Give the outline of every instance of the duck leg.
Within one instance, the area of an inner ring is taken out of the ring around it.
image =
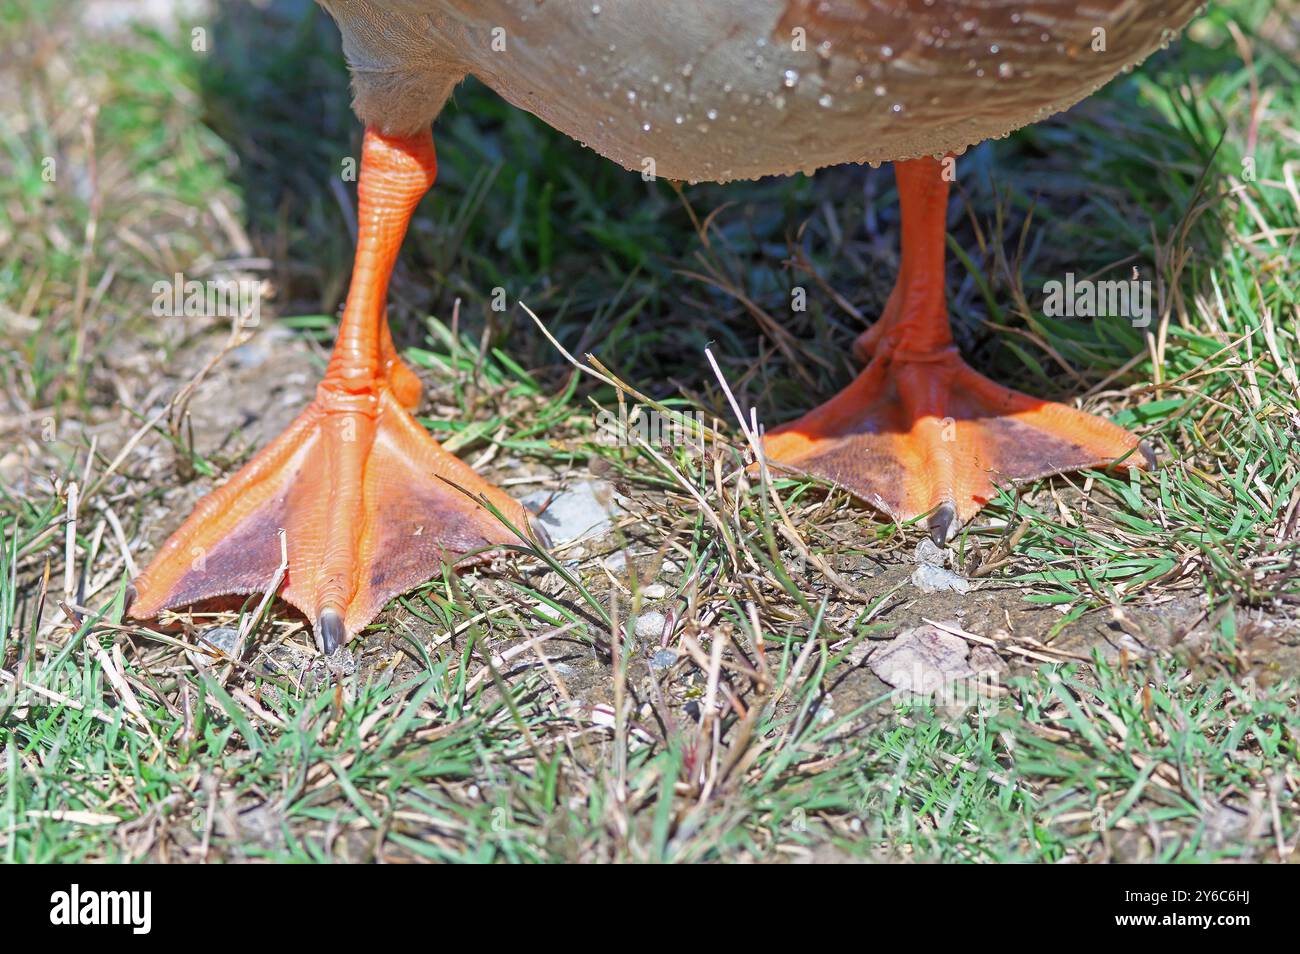
[[[1073,470],[1111,465],[1153,467],[1152,452],[1120,426],[1061,404],[1044,401],[1001,386],[972,370],[957,354],[950,333],[945,300],[944,247],[948,187],[939,161],[925,158],[895,164],[902,209],[902,254],[900,274],[881,319],[857,340],[854,351],[868,363],[857,379],[832,399],[799,419],[767,433],[765,447],[770,462],[821,477],[842,487],[901,522],[930,513],[928,524],[937,543],[946,541],[992,497],[995,487]]]
[[[390,598],[428,579],[446,561],[517,539],[498,519],[459,489],[487,499],[515,526],[523,529],[528,518],[522,507],[440,446],[410,415],[420,397],[419,380],[396,354],[385,313],[387,285],[413,210],[436,178],[436,158],[429,131],[405,139],[366,129],[358,194],[359,233],[350,288],[333,354],[313,401],[284,432],[200,504],[135,581],[130,614],[147,619],[161,610],[226,594],[261,592],[272,582],[282,561],[278,530],[285,530],[289,568],[280,595],[311,619],[320,649],[329,654],[369,622]]]

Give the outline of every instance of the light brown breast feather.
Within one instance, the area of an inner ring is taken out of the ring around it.
[[[687,180],[749,178],[847,162],[882,161],[955,151],[1065,109],[1172,38],[1195,12],[1197,0],[1085,0],[1081,2],[1008,2],[1004,0],[526,0],[326,0],[354,51],[364,49],[365,69],[354,73],[362,118],[396,125],[429,121],[443,103],[445,89],[421,99],[420,86],[446,85],[469,71],[519,106],[630,169],[652,167],[656,175]]]

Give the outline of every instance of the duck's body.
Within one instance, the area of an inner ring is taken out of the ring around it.
[[[657,176],[690,181],[725,180],[785,174],[849,162],[879,162],[946,154],[1009,132],[1074,104],[1166,42],[1194,13],[1195,0],[1100,0],[1034,3],[963,0],[539,0],[320,0],[338,21],[354,77],[357,111],[365,123],[402,135],[429,126],[455,85],[471,73],[512,103],[630,170],[642,171],[650,158]]]
[[[356,263],[334,355],[316,398],[287,431],[202,503],[136,581],[135,616],[225,593],[261,592],[280,572],[282,529],[289,560],[280,595],[308,615],[326,652],[356,633],[393,597],[436,573],[439,562],[516,539],[495,514],[522,528],[529,518],[520,506],[441,448],[409,415],[419,402],[419,382],[395,354],[385,318],[386,288],[409,218],[437,174],[430,125],[459,81],[472,73],[517,105],[631,170],[681,180],[725,180],[809,170],[836,163],[895,161],[903,219],[900,277],[882,315],[857,344],[867,366],[837,397],[766,436],[768,462],[825,477],[900,520],[924,516],[940,543],[990,499],[996,486],[1083,467],[1153,463],[1131,434],[1104,420],[998,386],[966,366],[951,343],[945,303],[944,243],[951,164],[936,159],[1066,108],[1170,39],[1194,12],[1194,0],[711,0],[322,0],[340,26],[354,84],[356,111],[367,127],[360,182]]]

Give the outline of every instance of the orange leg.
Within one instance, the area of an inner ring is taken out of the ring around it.
[[[928,524],[937,542],[944,542],[992,497],[995,487],[1073,470],[1110,465],[1153,467],[1152,453],[1126,430],[1094,416],[1001,387],[969,368],[953,347],[946,310],[944,252],[948,184],[937,160],[925,158],[895,164],[902,209],[902,259],[899,277],[881,319],[854,344],[856,353],[869,363],[855,381],[828,402],[766,435],[766,452],[773,463],[816,475],[843,487],[899,521],[929,514]]]
[[[523,508],[441,447],[408,413],[419,403],[420,382],[396,354],[384,309],[388,282],[413,210],[435,179],[436,159],[430,133],[398,139],[366,130],[359,188],[359,233],[352,280],[333,355],[313,401],[289,427],[223,485],[203,499],[135,581],[130,615],[148,619],[160,610],[226,594],[262,592],[273,579],[281,562],[278,530],[285,529],[289,567],[280,595],[311,619],[320,648],[328,654],[366,625],[392,597],[430,578],[442,563],[517,539],[498,519],[460,490],[488,499],[517,528],[528,523]]]

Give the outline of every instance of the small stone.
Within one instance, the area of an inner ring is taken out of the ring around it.
[[[352,652],[344,645],[340,645],[331,655],[325,658],[325,663],[330,672],[337,676],[343,676],[350,675],[356,672],[356,660]]]
[[[666,574],[675,575],[680,574],[681,568],[677,563],[671,560],[665,560],[662,565],[662,572]]]
[[[636,621],[635,626],[636,635],[646,639],[662,637],[666,622],[665,614],[655,611],[650,611],[639,616]]]
[[[650,664],[652,669],[659,670],[667,669],[674,665],[677,659],[677,655],[674,650],[666,649],[661,649],[653,654]]]
[[[668,592],[665,586],[655,583],[644,587],[641,592],[645,598],[652,600],[658,600],[664,598]]]
[[[238,636],[238,630],[230,627],[214,627],[199,633],[199,640],[200,644],[218,651],[227,656],[233,655]]]
[[[264,364],[268,357],[266,350],[256,344],[246,344],[232,350],[227,358],[235,367],[243,369],[255,368]]]
[[[627,555],[625,551],[620,550],[606,556],[602,561],[603,566],[612,572],[618,573],[624,571],[627,566]]]
[[[945,684],[971,677],[974,673],[968,661],[968,648],[965,640],[928,625],[905,631],[871,657],[868,666],[881,680],[903,692],[921,696],[932,695],[940,691]]]
[[[1000,658],[985,647],[970,648],[965,640],[934,625],[927,624],[906,631],[879,650],[868,662],[869,667],[881,680],[895,688],[894,702],[909,705],[930,705],[945,718],[956,719],[968,714],[973,706],[987,712],[985,706],[996,705],[998,676],[1006,667]]]
[[[1116,650],[1122,650],[1135,657],[1140,658],[1151,655],[1151,650],[1140,642],[1137,638],[1126,632],[1121,632],[1118,636],[1113,638],[1109,641]]]
[[[971,589],[971,583],[959,575],[941,566],[929,564],[923,564],[918,566],[911,579],[912,583],[924,593],[953,592],[966,595]]]
[[[535,512],[541,510],[537,519],[548,534],[553,545],[559,545],[580,539],[596,539],[612,529],[612,516],[615,512],[612,486],[602,481],[585,481],[572,485],[554,496],[550,491],[542,491],[526,496],[521,502]]]
[[[948,550],[935,544],[931,538],[925,536],[917,546],[914,555],[914,562],[922,566],[947,567],[950,554]]]

